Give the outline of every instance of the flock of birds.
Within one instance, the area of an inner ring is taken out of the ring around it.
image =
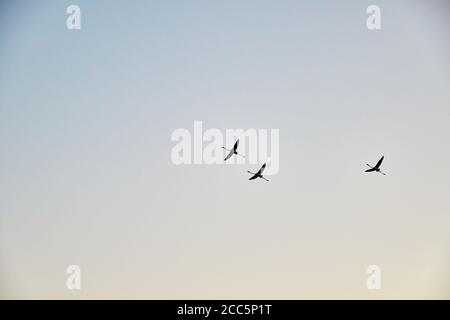
[[[234,155],[239,156],[245,158],[245,156],[237,152],[237,149],[239,144],[239,140],[238,138],[232,149],[226,149],[225,147],[221,147],[225,150],[229,152],[227,156],[223,160],[226,161],[232,157]],[[259,178],[260,178],[266,181],[270,181],[269,180],[265,178],[262,174],[266,166],[265,162],[260,169],[255,173],[248,171],[247,172],[253,175],[249,179],[249,180],[253,180]],[[384,159],[383,155],[380,160],[376,163],[376,165],[372,167],[371,165],[367,164],[366,165],[370,167],[370,169],[364,171],[367,172],[377,172],[381,174],[386,175],[385,173],[380,170],[381,163],[382,163]]]
[[[221,147],[225,150],[229,152],[227,156],[224,159],[224,161],[226,161],[232,157],[234,155],[236,155],[244,158],[246,157],[239,153],[238,154],[237,150],[239,143],[239,138],[235,143],[232,149],[226,149],[225,147]],[[269,181],[269,180],[265,178],[262,174],[266,166],[266,163],[264,163],[258,172],[254,173],[247,171],[248,173],[252,174],[252,177],[249,178],[249,180],[253,180],[257,178],[260,178],[266,180],[264,181]]]

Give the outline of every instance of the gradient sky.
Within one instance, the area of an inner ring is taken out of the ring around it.
[[[236,1],[29,1],[3,1],[0,10],[0,298],[8,298],[245,299],[331,299],[450,298],[450,5],[448,1]],[[171,133],[178,128],[193,130],[194,120],[202,120],[205,128],[280,129],[280,172],[269,181],[247,181],[250,165],[175,165],[170,161]],[[382,7],[382,31],[369,31],[366,27],[366,7],[372,3]],[[66,267],[75,263],[82,268],[82,291],[66,290]],[[366,288],[366,268],[373,263],[382,269],[382,290],[371,291]],[[66,30],[66,7],[78,3],[82,12],[82,30]],[[366,163],[375,163],[383,154],[386,176],[364,173]]]

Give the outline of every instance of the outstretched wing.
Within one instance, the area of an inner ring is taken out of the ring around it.
[[[379,168],[379,167],[381,164],[384,158],[384,156],[382,156],[382,157],[377,163],[375,167],[375,168]]]
[[[259,176],[256,174],[254,175],[250,178],[248,179],[251,180],[255,179]]]
[[[234,151],[238,151],[237,150],[239,143],[239,138],[235,143],[233,149]]]
[[[225,161],[229,159],[234,153],[233,150],[229,152],[229,153],[224,160]]]
[[[266,166],[266,164],[265,162],[258,172],[257,175],[259,174],[263,174],[262,173],[264,170]]]
[[[372,168],[370,169],[364,171],[366,172],[372,172],[376,170],[376,168]]]

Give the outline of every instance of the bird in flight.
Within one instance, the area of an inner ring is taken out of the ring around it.
[[[253,173],[249,171],[246,171],[249,173],[253,175],[253,176],[249,178],[249,180],[253,180],[257,178],[261,178],[267,181],[269,181],[269,180],[263,177],[262,173],[264,170],[266,166],[266,163],[264,163],[261,168],[260,168],[258,172],[254,173]]]
[[[235,143],[233,149],[230,150],[225,148],[226,147],[221,147],[225,150],[230,152],[229,153],[224,159],[224,161],[228,160],[230,158],[234,155],[238,155],[244,158],[246,158],[245,157],[237,152],[237,150],[239,143],[239,138]]]
[[[373,168],[372,166],[368,164],[366,165],[370,167],[371,168],[365,171],[366,172],[378,172],[384,175],[387,175],[380,170],[380,166],[384,158],[384,156],[381,157],[381,158]]]

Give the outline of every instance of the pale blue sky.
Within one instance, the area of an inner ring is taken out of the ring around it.
[[[450,298],[449,252],[450,132],[450,51],[449,4],[445,1],[313,1],[79,1],[11,1],[0,6],[0,223],[0,296],[8,298],[375,298]],[[275,128],[280,130],[280,171],[269,183],[248,181],[247,166],[175,166],[170,162],[171,132],[179,127],[193,130],[193,120],[202,120],[206,128]],[[71,292],[65,288],[66,266],[79,263],[83,273],[83,291]],[[376,292],[365,289],[365,268],[378,263],[383,271],[383,289]],[[366,30],[366,8],[371,3],[382,7],[382,31]],[[82,30],[66,30],[66,6],[77,3],[82,9]],[[365,163],[372,163],[385,154],[383,168],[389,175],[364,174]]]

